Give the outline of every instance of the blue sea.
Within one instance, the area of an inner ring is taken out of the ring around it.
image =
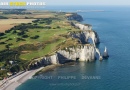
[[[108,49],[108,51],[110,56],[108,60],[105,60],[101,61],[97,60],[94,62],[86,63],[88,62],[82,62],[76,63],[73,65],[68,65],[56,68],[54,71],[52,71],[39,75],[39,78],[35,79],[31,79],[27,81],[18,87],[16,90],[130,90],[130,6],[46,6],[43,10],[61,11],[72,12],[76,12],[77,10],[90,11],[88,12],[78,12],[84,19],[85,20],[81,23],[88,23],[92,25],[94,30],[97,32],[100,38],[100,42],[99,48],[103,54],[103,52],[105,45]],[[103,10],[103,12],[93,12],[90,10]],[[94,77],[92,78],[89,77]]]

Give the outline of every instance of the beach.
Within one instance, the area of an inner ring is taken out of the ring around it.
[[[45,67],[41,67],[41,68],[33,70],[27,71],[9,80],[0,87],[0,90],[14,90],[20,85],[29,79],[31,79],[34,74],[35,76],[35,73],[43,69]]]

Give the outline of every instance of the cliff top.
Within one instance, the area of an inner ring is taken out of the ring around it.
[[[20,22],[12,27],[12,28],[5,30],[5,32],[0,32],[0,67],[4,67],[4,70],[0,71],[0,72],[4,74],[1,75],[2,78],[6,76],[7,76],[6,72],[12,71],[19,72],[17,71],[26,69],[26,67],[31,61],[32,60],[41,57],[45,57],[43,56],[49,55],[60,49],[64,49],[62,48],[78,45],[80,42],[76,39],[73,38],[67,33],[72,32],[81,32],[80,30],[71,25],[70,20],[66,18],[66,15],[70,15],[70,13],[60,12],[40,11],[29,10],[25,11],[20,11],[18,14],[17,9],[15,12],[11,10],[5,10],[0,13],[0,16],[2,16],[7,19],[5,20],[8,22],[13,19],[17,19],[17,22],[24,18],[25,20],[34,19],[30,22]],[[72,20],[76,22],[82,20],[82,17],[79,15],[74,13],[71,14]],[[19,70],[16,68],[19,67]],[[14,66],[14,67],[11,66],[15,65]],[[11,24],[13,23],[8,23]],[[14,63],[9,63],[12,62]],[[13,68],[8,68],[11,67]]]

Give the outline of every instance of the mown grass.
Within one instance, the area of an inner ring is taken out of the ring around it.
[[[6,70],[0,70],[0,78],[2,79],[5,77],[7,77],[7,72],[10,72],[10,68],[11,66],[9,62],[10,60],[12,61],[16,61],[15,63],[19,66],[20,70],[24,70],[27,69],[27,66],[34,61],[39,58],[42,57],[54,54],[55,52],[55,51],[66,48],[66,47],[71,46],[78,44],[78,41],[68,37],[68,33],[72,31],[74,31],[79,30],[70,25],[72,23],[65,18],[65,14],[67,13],[60,13],[44,11],[32,11],[34,10],[30,11],[32,14],[22,15],[8,14],[4,14],[0,13],[0,15],[2,15],[5,17],[10,18],[10,21],[8,18],[6,21],[7,24],[15,25],[19,24],[21,24],[17,26],[7,31],[6,32],[4,36],[0,36],[0,49],[1,53],[0,62],[0,67],[5,67]],[[32,20],[36,18],[43,18],[41,19],[36,19],[38,20],[31,22],[33,23],[28,23],[29,22],[27,21]],[[25,19],[25,17],[30,18],[23,22],[18,21],[21,19]],[[11,19],[13,20],[13,18],[18,18],[14,20],[16,21],[11,22]],[[29,36],[23,39],[23,35]],[[22,24],[19,23],[23,23],[26,21],[27,23],[27,24]],[[35,36],[38,36],[38,38],[31,38]],[[7,45],[9,45],[12,44],[11,46],[7,47]],[[18,70],[14,69],[15,72],[18,72],[16,71]],[[45,28],[49,26],[50,28]],[[24,39],[26,41],[21,41]],[[11,51],[11,53],[7,52],[10,51]],[[22,34],[18,34],[21,33],[22,31]],[[17,54],[17,57],[13,57],[16,56]],[[20,40],[17,39],[21,38],[20,39]],[[23,32],[24,30],[24,34]],[[4,55],[4,59],[3,57]]]
[[[26,60],[32,60],[30,59],[41,57],[53,52],[54,51],[57,49],[56,46],[61,43],[65,40],[65,38],[63,39],[64,38],[60,39],[60,40],[50,44],[47,44],[44,49],[40,49],[36,51],[31,52],[26,54],[21,54],[20,57],[21,59]]]
[[[35,44],[40,42],[44,42],[49,40],[55,38],[61,34],[67,33],[68,31],[66,29],[62,28],[60,29],[29,29],[29,31],[25,33],[30,37],[26,38],[23,38],[27,41],[22,41],[16,42],[16,38],[21,38],[21,36],[19,36],[16,34],[12,34],[12,32],[6,34],[4,39],[0,40],[2,42],[4,42],[8,44],[12,43],[14,45],[9,48],[14,48],[24,44]],[[35,40],[36,39],[31,39],[29,38],[36,35],[37,35],[41,36],[39,38]],[[0,46],[0,51],[6,49],[5,46],[5,44],[1,45]],[[6,41],[7,40],[10,38],[12,38],[12,40]]]
[[[50,29],[44,29],[46,28],[40,29],[36,28],[30,29],[27,30],[29,31],[24,33],[29,36],[29,37],[25,38],[22,38],[26,40],[24,41],[20,41],[16,42],[16,38],[21,38],[23,37],[16,34],[18,33],[13,34],[13,31],[9,32],[11,33],[6,33],[5,37],[7,38],[2,39],[1,42],[5,42],[7,44],[0,45],[0,51],[6,49],[5,45],[13,43],[11,44],[14,44],[10,46],[10,49],[13,49],[25,44],[31,44],[36,45],[37,43],[41,43],[45,44],[45,47],[44,48],[40,48],[37,50],[33,50],[29,51],[27,50],[28,53],[24,53],[23,55],[23,52],[20,56],[21,59],[26,60],[30,60],[34,58],[38,58],[39,57],[44,56],[54,51],[59,47],[58,45],[62,43],[66,40],[66,38],[59,35],[66,34],[70,31],[74,31],[78,29],[76,29],[70,25],[71,24],[67,22],[69,21],[65,19],[64,14],[62,14],[57,16],[58,19],[54,19],[53,21],[53,18],[51,24],[48,25],[47,23],[41,23],[37,22],[35,23],[31,23],[33,26],[33,24],[37,24],[39,26],[43,26],[43,27],[47,25],[51,27]],[[76,43],[73,43],[73,40],[67,40],[67,43],[64,43],[66,44],[61,46],[62,48],[68,45],[72,45]],[[30,39],[31,36],[32,37],[36,35],[39,35],[39,38],[37,39]],[[48,44],[45,43],[49,41],[49,42],[53,41],[58,38],[59,40],[56,41]],[[48,14],[57,15],[55,14],[51,12],[51,13]],[[7,41],[10,37],[12,40]],[[17,32],[20,32],[18,29]],[[42,13],[41,11],[40,15]],[[60,28],[57,28],[58,27]]]

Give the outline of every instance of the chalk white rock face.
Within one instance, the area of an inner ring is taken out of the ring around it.
[[[60,63],[59,60],[63,61],[72,60],[77,61],[75,60],[79,59],[79,61],[94,61],[96,56],[96,53],[100,54],[99,55],[99,60],[103,59],[102,58],[101,54],[100,53],[99,49],[95,48],[95,46],[93,45],[88,44],[90,45],[82,45],[75,47],[70,47],[72,48],[69,47],[65,49],[67,50],[59,50],[58,52],[51,56],[45,57],[43,58],[44,62],[44,64],[48,65],[49,64],[59,64]]]
[[[42,59],[45,65],[52,64],[58,64],[59,63],[57,55],[58,54],[54,54],[54,55],[46,57],[45,57]]]
[[[92,26],[88,25],[87,25],[76,23],[75,26],[81,30],[92,30]]]
[[[80,61],[91,61],[95,60],[95,50],[94,46],[84,46],[81,50],[80,57]]]
[[[82,43],[88,43],[88,39],[91,38],[94,45],[97,43],[99,43],[99,38],[97,34],[93,31],[89,31],[85,30],[77,33],[73,33],[69,34],[74,38],[78,38]]]
[[[53,64],[58,64],[59,63],[58,59],[57,54],[50,56],[51,62]]]
[[[95,49],[93,45],[84,45],[79,47],[73,48],[67,48],[70,50],[62,50],[58,51],[59,54],[65,57],[69,60],[69,59],[72,60],[76,60],[78,57],[79,61],[91,61],[95,60]]]
[[[95,60],[96,54],[96,52],[99,56],[99,60],[102,60],[102,57],[98,48],[97,49],[95,44],[99,42],[99,40],[98,36],[96,32],[87,30],[85,30],[75,33],[73,33],[73,32],[69,34],[74,38],[75,38],[79,39],[82,43],[86,44],[84,43],[88,43],[88,39],[91,38],[92,40],[92,44],[84,45],[78,45],[75,47],[68,47],[64,50],[60,50],[58,51],[53,55],[46,57],[45,56],[42,60],[45,65],[52,64],[58,64],[62,61],[72,60],[76,60],[79,59],[79,61],[91,61]],[[82,24],[81,27],[82,29]]]

